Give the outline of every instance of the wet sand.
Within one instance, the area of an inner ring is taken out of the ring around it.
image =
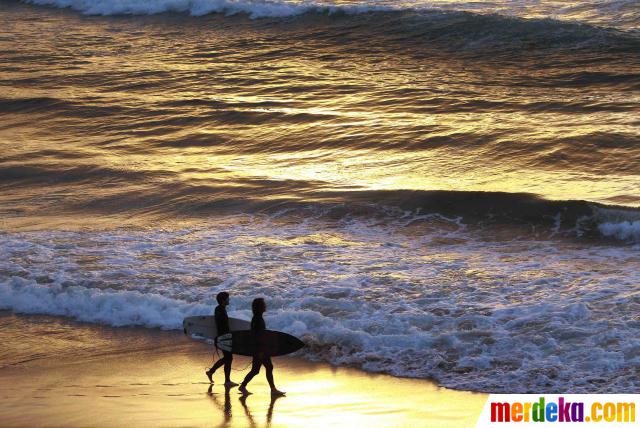
[[[274,359],[276,385],[288,395],[272,402],[263,371],[255,378],[248,388],[254,393],[243,400],[235,388],[225,391],[222,371],[216,373],[214,386],[210,386],[203,372],[211,361],[211,345],[191,340],[179,333],[135,328],[111,328],[42,316],[16,316],[4,313],[0,318],[0,339],[4,343],[0,355],[0,426],[211,426],[334,427],[338,426],[399,427],[403,426],[456,427],[474,426],[487,396],[482,394],[444,389],[429,381],[399,378],[283,357]],[[249,358],[235,358],[232,378],[239,382],[248,370]]]

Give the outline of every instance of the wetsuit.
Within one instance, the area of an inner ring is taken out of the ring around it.
[[[229,319],[225,307],[219,304],[215,309],[214,314],[218,336],[225,334],[230,332],[229,323]],[[230,382],[230,376],[233,357],[232,353],[227,351],[222,351],[223,357],[216,361],[214,365],[210,368],[209,372],[213,373],[224,364],[225,382]]]
[[[229,323],[229,319],[225,307],[219,304],[215,309],[214,314],[218,335],[219,336],[230,332]]]
[[[262,316],[260,315],[256,315],[252,317],[251,326],[251,331],[255,334],[253,335],[259,336],[262,332],[266,330],[266,324]]]
[[[260,350],[260,334],[266,330],[266,325],[262,315],[254,315],[251,322],[251,329],[254,334],[256,342],[256,351],[253,357],[251,371],[246,376],[242,383],[242,386],[246,387],[253,377],[259,373],[261,366],[264,366],[266,370],[266,378],[272,390],[276,389],[274,384],[273,375],[273,365],[269,356],[265,356],[263,351]]]

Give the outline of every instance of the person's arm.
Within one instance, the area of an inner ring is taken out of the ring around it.
[[[219,335],[224,334],[225,330],[224,329],[225,324],[224,319],[224,311],[222,311],[220,305],[215,308],[214,316],[216,327],[218,334]]]
[[[224,332],[226,333],[230,332],[229,319],[226,309],[222,309],[224,310],[221,310],[222,314],[221,321],[221,328],[222,326]]]
[[[265,330],[266,330],[266,326],[264,320],[261,316],[255,316],[252,318],[251,325],[251,330],[256,334],[257,334]]]

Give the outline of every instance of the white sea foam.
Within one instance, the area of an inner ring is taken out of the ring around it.
[[[165,329],[180,329],[184,317],[207,312],[210,308],[202,304],[190,303],[165,297],[161,295],[134,291],[90,288],[77,286],[41,285],[36,281],[17,277],[13,277],[0,283],[0,308],[13,310],[20,313],[57,315],[71,317],[83,321],[100,323],[115,326],[136,326],[155,327]]]
[[[328,0],[174,0],[23,0],[28,3],[66,8],[71,8],[88,15],[119,15],[123,14],[144,15],[171,12],[187,13],[197,16],[213,13],[223,13],[229,15],[244,13],[253,18],[296,16],[310,11],[330,13],[338,12],[351,13],[365,13],[375,11],[414,10],[415,11],[428,10],[465,11],[531,18],[545,18],[577,20],[598,24],[635,28],[640,17],[636,0],[585,0],[573,3],[567,7],[566,2],[553,0],[530,2],[515,2],[511,0],[501,0],[489,2],[438,0],[403,1],[391,0],[358,0],[337,2]]]
[[[334,5],[324,2],[265,1],[253,0],[244,1],[232,0],[156,0],[136,1],[92,0],[28,0],[29,3],[54,6],[73,9],[89,15],[144,15],[171,12],[188,13],[194,16],[200,16],[213,13],[222,13],[228,15],[243,13],[248,15],[252,18],[296,16],[311,11],[325,12],[330,13],[338,11],[349,13],[361,13],[373,11],[394,10],[392,6],[350,5]]]
[[[336,225],[314,221],[283,226],[275,220],[241,217],[206,227],[175,231],[48,232],[3,234],[0,249],[0,307],[20,312],[59,315],[116,326],[133,325],[179,330],[184,316],[212,313],[215,293],[223,289],[232,291],[231,315],[250,318],[250,302],[254,296],[266,296],[269,307],[266,318],[269,327],[299,335],[308,345],[301,353],[307,358],[398,375],[435,378],[450,387],[492,391],[524,392],[529,391],[629,391],[638,389],[633,367],[640,363],[638,333],[640,251],[636,248],[597,247],[549,241],[478,242],[463,227],[420,235],[404,231],[404,223],[377,225],[354,221]]]
[[[598,226],[599,230],[604,236],[613,237],[619,240],[640,243],[640,220],[635,221],[625,221],[613,223],[614,222],[607,222],[603,223]]]

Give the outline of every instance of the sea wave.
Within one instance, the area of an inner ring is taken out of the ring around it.
[[[113,326],[139,326],[179,331],[184,316],[210,314],[218,291],[231,290],[234,295],[230,315],[249,319],[251,298],[264,295],[270,303],[266,318],[269,327],[300,336],[308,346],[298,355],[311,359],[402,376],[434,378],[447,387],[497,392],[555,391],[590,392],[632,391],[635,387],[639,344],[633,333],[639,326],[635,316],[640,304],[636,291],[637,269],[636,256],[626,248],[566,246],[549,241],[487,243],[473,240],[464,229],[441,230],[429,237],[398,233],[388,225],[354,222],[332,229],[320,228],[308,221],[280,228],[272,220],[262,223],[248,218],[213,228],[94,232],[42,232],[4,235],[0,249],[5,256],[0,263],[0,308],[20,313],[56,315]]]
[[[77,286],[43,286],[33,281],[28,281],[18,277],[14,277],[7,282],[3,282],[0,288],[1,303],[0,308],[13,310],[19,313],[46,314],[71,317],[78,320],[116,326],[140,326],[166,329],[178,329],[182,318],[196,314],[202,314],[210,309],[205,305],[182,302],[155,294],[149,294],[133,291],[104,290]]]
[[[24,2],[73,9],[90,15],[120,15],[124,14],[143,15],[171,12],[187,13],[197,16],[213,13],[223,13],[229,15],[244,13],[253,18],[294,16],[309,12],[332,13],[367,13],[375,11],[421,11],[430,10],[453,11],[458,10],[479,13],[498,13],[509,16],[566,18],[609,23],[613,25],[628,25],[640,18],[640,11],[635,0],[580,1],[560,8],[552,2],[536,2],[528,5],[521,2],[497,1],[486,4],[470,1],[446,1],[432,0],[404,2],[392,1],[343,1],[339,2],[311,0],[303,1],[267,0],[133,0],[126,1],[109,0],[28,0]]]
[[[562,20],[562,13],[556,10],[539,14],[518,16],[519,8],[497,7],[475,8],[472,4],[456,3],[459,8],[442,8],[434,4],[356,3],[339,4],[309,1],[300,2],[244,0],[158,0],[154,1],[74,0],[26,0],[27,3],[72,9],[88,15],[150,15],[169,12],[190,14],[196,16],[211,14],[235,15],[244,14],[252,18],[278,18],[295,17],[302,21],[311,20],[316,25],[328,16],[336,19],[332,25],[344,23],[346,32],[337,27],[325,32],[315,32],[313,40],[336,39],[346,34],[355,36],[383,38],[386,43],[399,45],[404,50],[418,44],[431,43],[453,51],[470,52],[488,50],[525,54],[533,50],[547,51],[564,47],[580,50],[598,50],[614,52],[637,52],[639,36],[633,24],[626,28],[616,28],[617,21],[610,11],[594,13],[608,17],[610,26],[577,19]],[[628,19],[629,13],[622,7],[619,14]],[[592,9],[599,10],[596,5],[589,5]],[[640,22],[640,10],[636,18]]]
[[[306,2],[300,3],[281,1],[252,1],[216,0],[191,0],[125,1],[101,0],[96,1],[78,0],[27,0],[28,3],[54,6],[64,8],[70,8],[89,15],[147,15],[168,12],[188,13],[194,16],[200,16],[213,13],[220,13],[231,15],[242,13],[246,14],[253,18],[272,17],[285,17],[298,15],[314,11],[324,13],[346,12],[351,13],[363,13],[382,10],[394,10],[392,7],[369,6],[365,5],[335,6],[318,2]]]
[[[367,302],[361,291],[339,286],[317,290],[313,295],[300,295],[296,298],[284,297],[278,292],[262,291],[277,308],[266,315],[270,329],[284,331],[301,337],[308,346],[298,354],[312,360],[359,367],[367,371],[422,378],[434,378],[447,387],[485,391],[529,392],[534,391],[611,392],[630,391],[636,379],[633,368],[639,363],[637,355],[638,344],[631,332],[637,328],[637,322],[623,317],[612,324],[590,309],[590,302],[531,302],[504,308],[478,310],[449,307],[446,297],[425,297],[416,301],[393,305],[393,313],[388,313],[381,302]],[[135,326],[179,330],[185,316],[209,314],[214,304],[211,297],[206,303],[179,299],[155,293],[54,284],[40,284],[36,281],[14,277],[0,282],[0,308],[20,313],[56,315],[113,326]],[[635,304],[632,298],[625,298],[616,303],[619,310],[629,311]],[[249,307],[250,296],[233,296],[237,307]],[[233,311],[232,316],[249,319],[249,310]]]
[[[599,240],[635,244],[640,242],[637,225],[640,220],[640,208],[578,200],[549,200],[533,194],[479,191],[429,190],[324,190],[321,183],[297,180],[238,179],[223,182],[199,181],[174,181],[170,172],[148,172],[86,165],[64,169],[57,165],[39,167],[25,166],[0,167],[0,187],[20,192],[45,185],[52,189],[63,185],[65,192],[53,199],[47,197],[46,202],[55,204],[38,208],[41,214],[47,214],[49,209],[55,210],[52,214],[71,213],[82,216],[121,214],[156,220],[179,218],[203,219],[208,217],[239,214],[258,215],[275,218],[324,219],[332,221],[379,221],[392,225],[424,225],[427,231],[444,219],[450,223],[461,224],[481,230],[518,229],[523,236],[534,238],[542,236],[574,239]]]

